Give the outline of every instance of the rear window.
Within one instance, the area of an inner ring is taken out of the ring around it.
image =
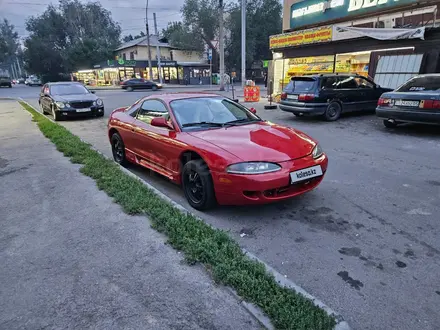
[[[395,91],[399,92],[408,92],[431,91],[436,91],[440,90],[440,77],[434,76],[422,76],[418,77],[415,77],[411,79],[401,86]]]
[[[290,93],[299,92],[307,92],[311,91],[315,88],[316,82],[316,80],[312,78],[303,77],[299,77],[297,78],[293,78],[286,87],[285,86],[284,92]]]

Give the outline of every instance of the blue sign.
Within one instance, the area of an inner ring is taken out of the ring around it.
[[[290,28],[295,29],[307,25],[312,25],[323,24],[326,22],[348,17],[378,12],[395,7],[408,4],[417,3],[418,0],[308,0],[296,3],[291,6],[290,15]]]

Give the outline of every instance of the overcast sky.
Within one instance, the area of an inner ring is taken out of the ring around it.
[[[141,30],[145,32],[145,10],[146,0],[97,0],[105,8],[111,11],[113,19],[121,24],[122,32],[122,36],[130,34],[138,34]],[[53,3],[55,4],[59,2],[55,0],[0,0],[0,19],[6,18],[15,25],[17,31],[21,38],[26,37],[28,33],[25,28],[25,22],[27,17],[41,14],[46,8],[48,4]],[[184,0],[149,0],[149,7],[150,31],[154,33],[153,16],[153,12],[156,12],[159,32],[166,26],[169,21],[181,20],[180,9],[183,4]]]

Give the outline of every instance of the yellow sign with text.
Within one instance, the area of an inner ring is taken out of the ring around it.
[[[276,35],[270,37],[270,49],[284,48],[289,47],[315,43],[328,42],[332,40],[332,27],[322,27],[320,28],[299,31]]]

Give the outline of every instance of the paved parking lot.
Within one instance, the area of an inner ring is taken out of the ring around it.
[[[355,115],[345,116],[337,122],[329,123],[311,118],[300,119],[278,110],[263,110],[261,103],[257,108],[261,117],[267,120],[300,129],[320,141],[330,160],[329,170],[323,182],[315,191],[287,202],[259,207],[221,207],[207,213],[196,213],[214,226],[227,230],[239,243],[344,316],[354,329],[437,329],[440,322],[438,306],[440,302],[440,204],[440,127],[407,125],[388,131],[374,115]],[[106,118],[60,122],[65,126],[106,154],[111,155],[106,135]],[[178,202],[188,207],[180,188],[144,169],[133,167],[133,171]],[[107,114],[113,108],[131,103],[146,93],[142,92],[101,91],[96,94],[104,99]],[[16,87],[11,90],[0,90],[0,97],[8,93],[21,96],[35,105],[37,100],[35,92],[23,87]]]

